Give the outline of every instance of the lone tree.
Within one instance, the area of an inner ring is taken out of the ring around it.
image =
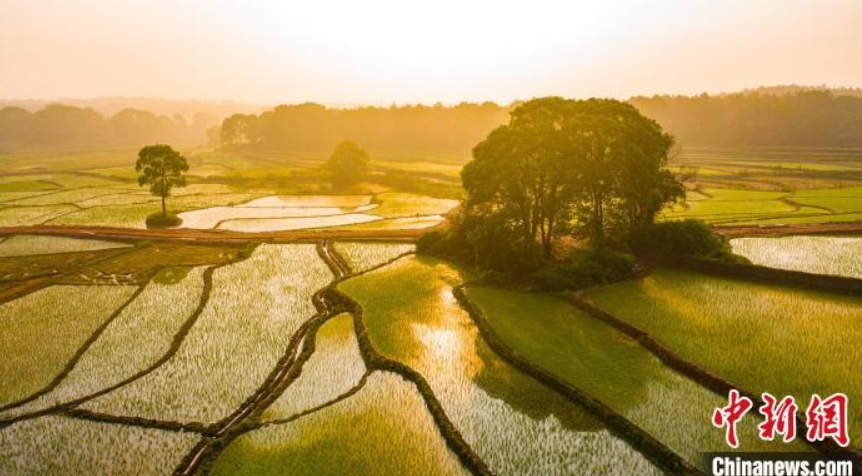
[[[147,219],[148,224],[159,224],[167,226],[180,224],[178,218],[168,216],[166,206],[166,198],[171,195],[171,190],[175,187],[184,187],[186,183],[185,173],[189,168],[187,161],[183,156],[168,145],[159,144],[144,147],[139,152],[135,170],[141,173],[138,179],[139,186],[149,185],[151,194],[161,197],[161,203],[162,209],[161,216],[152,216]]]
[[[332,186],[336,190],[348,188],[363,181],[367,176],[370,159],[368,152],[363,149],[353,142],[349,141],[344,141],[338,145],[326,164],[326,169],[329,175]]]

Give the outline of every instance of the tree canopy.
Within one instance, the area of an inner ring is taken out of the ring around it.
[[[330,157],[326,164],[326,169],[330,179],[333,189],[338,190],[344,190],[363,181],[367,176],[370,159],[369,154],[355,143],[350,141],[345,141],[340,143]]]
[[[176,151],[170,145],[158,144],[144,147],[139,151],[136,167],[136,171],[140,172],[138,179],[139,186],[149,185],[149,189],[152,194],[161,197],[162,216],[167,218],[166,198],[170,196],[173,187],[184,187],[186,183],[185,173],[189,168],[186,158]]]
[[[684,188],[665,167],[674,140],[654,121],[643,116],[632,106],[618,101],[593,99],[582,101],[550,97],[530,101],[513,110],[509,123],[496,129],[474,148],[473,159],[462,169],[462,180],[467,196],[461,225],[478,261],[491,263],[498,260],[501,249],[498,240],[507,240],[525,262],[539,256],[551,258],[555,239],[563,235],[573,234],[588,237],[595,248],[604,246],[606,232],[613,231],[615,237],[625,237],[650,225],[661,208],[684,195]],[[484,254],[496,255],[484,260]]]

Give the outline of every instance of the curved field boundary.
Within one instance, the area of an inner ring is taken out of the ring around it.
[[[284,243],[299,242],[312,242],[325,239],[344,240],[413,241],[426,232],[441,230],[448,226],[448,219],[434,226],[420,229],[386,230],[309,229],[274,232],[257,232],[251,233],[222,230],[160,229],[141,229],[89,226],[40,225],[34,226],[0,227],[0,236],[25,234],[61,236],[75,238],[94,238],[121,241],[168,241],[197,242],[217,244],[225,244],[251,242]]]
[[[145,376],[159,368],[176,354],[187,335],[194,326],[208,304],[213,284],[212,276],[216,270],[242,260],[244,258],[207,268],[204,272],[203,277],[204,285],[198,306],[175,335],[167,352],[149,367],[116,384],[84,397],[62,404],[42,410],[22,415],[6,420],[0,420],[0,427],[21,421],[59,412],[68,412],[86,402],[112,392]],[[181,426],[179,422],[171,422]]]
[[[20,400],[1,406],[0,411],[1,412],[17,407],[32,401],[54,389],[71,371],[81,358],[104,332],[107,327],[143,292],[151,277],[148,277],[123,304],[122,304],[92,333],[67,362],[64,368],[54,378],[51,382],[40,390]]]
[[[730,390],[735,389],[745,396],[751,399],[758,407],[764,403],[759,396],[709,371],[686,360],[645,331],[631,324],[622,318],[600,308],[583,296],[583,290],[568,295],[568,301],[585,313],[610,325],[637,341],[642,346],[654,354],[663,362],[670,367],[721,396],[726,396]],[[850,457],[858,469],[862,470],[862,452],[856,449],[842,448],[831,440],[811,442],[803,434],[802,439],[815,449],[823,453],[839,454]],[[797,415],[797,427],[806,428],[806,422],[802,416]]]
[[[707,274],[770,284],[775,284],[856,296],[862,296],[862,279],[813,273],[775,268],[751,264],[734,264],[702,259],[674,257],[650,257],[645,261]]]
[[[350,273],[350,268],[340,255],[332,247],[326,246],[323,251],[327,251],[325,259],[330,267],[338,270],[339,278],[323,290],[324,298],[338,308],[342,308],[354,315],[354,328],[361,353],[368,371],[381,370],[397,374],[417,388],[442,436],[449,447],[456,455],[464,466],[474,474],[480,476],[490,476],[494,474],[488,466],[466,441],[447,415],[426,379],[420,373],[401,363],[387,358],[380,354],[373,346],[363,320],[364,311],[359,303],[337,289],[337,285],[345,279],[374,271],[390,264],[411,252],[402,255],[373,267],[361,273]]]
[[[446,414],[443,407],[425,378],[419,373],[408,366],[383,356],[373,347],[363,320],[363,310],[360,304],[333,286],[329,290],[329,299],[335,301],[349,309],[350,313],[354,315],[354,326],[361,353],[368,369],[387,371],[397,374],[405,380],[414,384],[424,400],[427,408],[448,446],[456,455],[465,467],[475,474],[481,476],[490,476],[494,474],[488,466],[470,446]]]
[[[569,400],[589,411],[607,425],[610,430],[628,442],[650,460],[670,474],[681,475],[702,475],[700,471],[662,443],[623,416],[614,411],[599,400],[587,394],[542,368],[528,361],[506,345],[499,338],[488,323],[483,312],[468,299],[464,291],[465,284],[461,284],[455,288],[453,293],[462,308],[469,314],[479,330],[482,337],[493,350],[511,365],[564,396]]]
[[[719,226],[714,227],[715,231],[720,234],[729,238],[737,237],[756,236],[773,236],[821,234],[862,234],[862,222],[834,222],[830,223],[789,225],[779,225]]]
[[[222,450],[239,436],[259,426],[256,421],[265,409],[275,401],[301,374],[304,365],[310,358],[315,350],[317,330],[332,317],[341,312],[324,297],[327,287],[316,292],[311,298],[317,313],[301,325],[290,339],[287,349],[262,385],[231,414],[218,422],[207,427],[204,438],[186,455],[175,470],[174,475],[207,474]],[[330,268],[337,280],[344,276],[337,263],[331,262],[328,256],[328,242],[317,242],[317,253]]]

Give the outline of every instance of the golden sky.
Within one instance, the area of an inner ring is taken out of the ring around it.
[[[228,0],[0,0],[0,98],[79,98],[125,96],[237,100],[258,103],[313,101],[329,104],[445,103],[492,100],[503,103],[543,95],[628,97],[636,94],[722,92],[761,85],[790,83],[862,87],[862,0],[570,0],[490,1],[458,0],[412,1],[364,0],[250,1]]]

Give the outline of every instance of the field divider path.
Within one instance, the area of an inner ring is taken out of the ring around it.
[[[700,475],[704,474],[668,447],[625,417],[612,409],[599,400],[557,377],[552,373],[522,357],[502,341],[491,327],[482,311],[467,298],[464,288],[470,283],[463,283],[454,288],[453,294],[460,305],[469,315],[478,328],[481,336],[492,350],[514,367],[559,393],[572,402],[586,409],[607,425],[610,430],[625,440],[668,474],[679,475]]]
[[[112,322],[142,293],[153,276],[151,275],[144,279],[131,296],[122,304],[88,337],[67,362],[64,368],[54,378],[49,384],[38,391],[24,398],[0,407],[0,413],[17,407],[30,402],[51,391],[68,375],[83,356],[105,331]]]
[[[315,242],[328,239],[349,240],[395,241],[414,240],[426,232],[445,229],[449,221],[445,219],[437,225],[418,229],[368,230],[354,230],[326,228],[264,232],[243,232],[224,230],[166,229],[143,229],[78,225],[44,225],[0,227],[0,236],[13,235],[45,235],[75,238],[100,238],[119,241],[142,241],[191,242],[215,244],[250,243],[264,242],[269,243]]]
[[[764,405],[761,397],[685,359],[663,344],[649,333],[631,324],[622,318],[604,310],[588,299],[583,296],[584,291],[578,291],[568,295],[567,300],[586,314],[608,324],[637,341],[640,345],[652,353],[668,366],[717,394],[722,397],[726,397],[730,390],[737,389],[740,394],[749,398],[758,406]],[[854,448],[843,448],[832,440],[818,441],[809,441],[804,434],[801,438],[813,448],[818,451],[825,454],[837,454],[851,458],[857,471],[862,471],[862,452]],[[803,416],[797,415],[797,427],[806,428],[806,422]]]
[[[325,246],[327,264],[334,270],[337,269],[341,277],[324,290],[324,298],[339,308],[343,308],[354,316],[354,327],[361,354],[369,371],[387,371],[396,374],[416,387],[441,434],[448,446],[470,472],[478,476],[491,476],[495,474],[480,456],[472,448],[446,414],[443,407],[427,380],[420,373],[408,366],[384,356],[375,349],[368,334],[363,318],[363,308],[359,303],[344,293],[337,289],[337,284],[344,280],[374,271],[388,265],[413,252],[402,254],[392,259],[359,273],[351,273],[349,266],[340,254],[329,246]]]
[[[67,276],[73,273],[77,269],[72,269],[66,271],[46,272],[22,279],[6,280],[0,280],[0,283],[4,283],[13,282],[17,285],[10,290],[0,292],[0,304],[14,300],[36,291],[49,287],[54,280]],[[92,267],[109,260],[137,251],[137,247],[130,248],[123,248],[103,250],[99,251],[99,255],[89,260],[80,262],[78,268]],[[64,255],[72,253],[55,253],[50,256],[57,255]],[[71,284],[78,286],[84,286],[84,284]],[[4,408],[0,408],[1,413]],[[91,239],[95,237],[90,236]]]
[[[213,274],[217,269],[234,264],[240,259],[209,267],[203,272],[203,287],[200,299],[197,307],[183,324],[174,336],[169,348],[161,357],[148,367],[122,381],[91,394],[74,400],[51,407],[5,420],[0,415],[0,428],[21,421],[36,418],[47,415],[61,413],[71,417],[83,414],[76,411],[78,406],[112,392],[132,383],[155,371],[171,359],[178,351],[187,336],[208,304],[213,284]],[[89,412],[89,419],[96,419],[99,414],[94,412]],[[160,423],[169,424],[184,425],[178,422],[160,421]],[[135,425],[132,419],[128,419],[126,424]],[[112,415],[113,419],[120,418]]]
[[[862,296],[862,279],[845,276],[831,275],[784,269],[752,264],[736,263],[726,263],[717,261],[693,258],[665,257],[651,256],[643,259],[647,264],[656,265],[662,265],[722,277],[772,285],[789,286],[804,289],[854,296]]]
[[[341,311],[326,298],[327,287],[314,293],[311,298],[317,313],[303,323],[290,339],[286,351],[262,385],[236,410],[230,415],[206,429],[204,437],[186,456],[174,472],[175,475],[207,474],[221,451],[240,435],[260,426],[258,420],[263,411],[277,399],[301,374],[304,365],[311,357],[315,349],[315,339],[317,330],[325,323]],[[320,240],[317,244],[317,253],[330,268],[335,278],[329,287],[344,276],[344,268],[328,261],[328,242]]]

